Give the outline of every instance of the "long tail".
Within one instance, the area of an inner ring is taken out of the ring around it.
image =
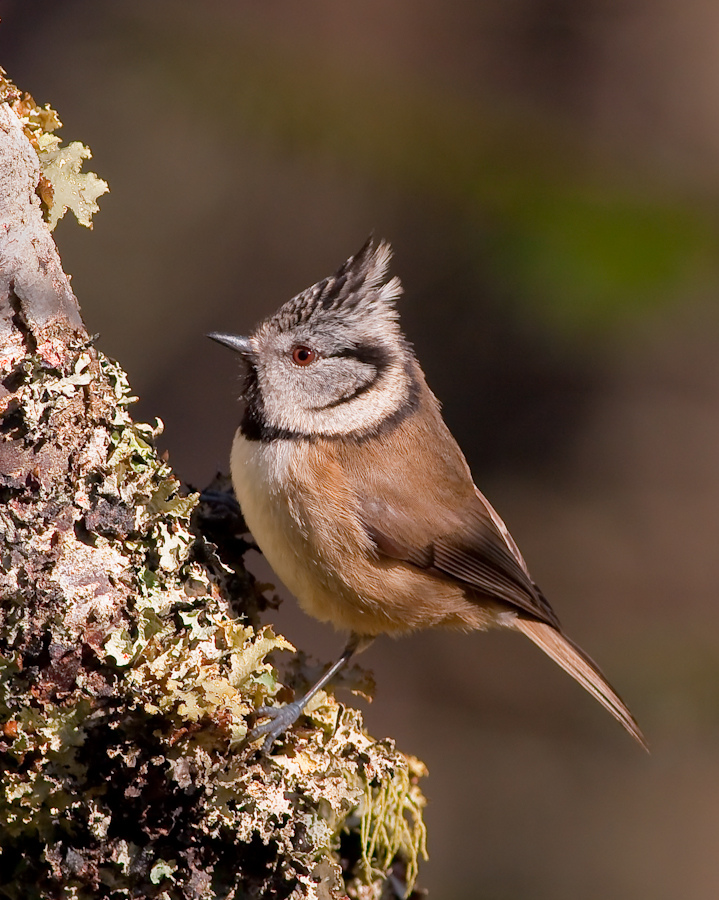
[[[541,621],[522,618],[517,616],[512,624],[538,646],[581,685],[625,727],[629,734],[648,752],[648,746],[638,725],[628,708],[607,681],[598,667],[582,650],[554,627]]]

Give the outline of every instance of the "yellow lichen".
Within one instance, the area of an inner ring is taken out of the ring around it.
[[[398,767],[390,779],[380,780],[378,784],[367,782],[363,799],[360,832],[363,856],[362,860],[368,875],[373,868],[385,872],[394,858],[399,855],[406,863],[406,875],[407,895],[411,892],[417,877],[419,858],[427,859],[426,832],[422,814],[426,801],[418,786],[418,779],[427,775],[427,770],[423,763],[414,757],[405,755],[406,767]]]
[[[88,228],[92,228],[92,215],[100,210],[96,200],[110,189],[108,184],[94,173],[81,173],[83,161],[92,157],[90,149],[79,142],[72,142],[64,147],[59,146],[59,140],[53,147],[51,142],[56,142],[55,136],[45,135],[46,141],[41,143],[48,149],[41,149],[38,155],[40,160],[42,175],[50,184],[52,191],[46,218],[50,230],[54,229],[58,221],[64,216],[68,209],[72,210],[78,222]]]
[[[83,161],[92,155],[88,147],[77,141],[64,146],[54,132],[63,126],[58,115],[48,104],[40,107],[30,94],[18,90],[9,80],[4,71],[0,68],[0,101],[8,102],[23,124],[24,131],[38,155],[41,173],[37,191],[42,201],[48,226],[52,231],[69,208],[74,213],[79,223],[92,229],[92,215],[98,211],[97,199],[109,190],[107,183],[95,174],[81,172]]]

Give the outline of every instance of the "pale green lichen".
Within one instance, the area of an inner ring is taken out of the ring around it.
[[[39,106],[29,93],[20,93],[0,68],[0,101],[8,102],[22,122],[25,133],[38,155],[41,174],[38,193],[43,203],[46,221],[51,231],[70,208],[78,222],[92,229],[92,215],[100,210],[97,203],[98,198],[110,190],[108,184],[94,173],[85,173],[81,171],[84,161],[92,156],[90,148],[76,141],[64,146],[54,132],[62,127],[58,114],[47,104]]]
[[[69,209],[73,212],[78,222],[88,228],[92,228],[92,215],[100,210],[96,200],[110,190],[108,184],[94,173],[82,173],[83,160],[91,158],[92,154],[88,147],[79,142],[73,142],[63,147],[54,135],[44,135],[45,140],[41,141],[38,155],[42,174],[52,187],[52,198],[48,207],[46,219],[50,230],[54,230],[57,223]]]
[[[362,848],[362,861],[367,870],[377,869],[380,873],[386,871],[393,859],[399,854],[406,860],[407,870],[406,879],[409,886],[415,885],[420,858],[427,859],[426,830],[422,815],[426,801],[418,786],[419,779],[427,774],[426,766],[414,757],[406,757],[406,769],[399,767],[394,771],[392,778],[382,780],[375,786],[368,782],[361,810],[360,832]]]
[[[166,861],[162,860],[155,863],[155,864],[150,871],[150,881],[154,884],[159,884],[162,880],[171,878],[173,874],[178,868],[177,863],[173,861]]]

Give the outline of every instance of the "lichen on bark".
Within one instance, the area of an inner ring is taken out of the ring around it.
[[[127,409],[133,399],[121,368],[98,352],[85,332],[74,297],[42,217],[37,157],[7,97],[0,107],[0,518],[0,896],[11,898],[208,898],[221,897],[372,898],[399,896],[411,891],[425,844],[419,762],[396,751],[391,740],[375,741],[366,734],[360,714],[324,693],[271,757],[262,757],[243,743],[255,707],[270,700],[283,701],[307,673],[296,663],[282,685],[270,653],[291,647],[259,619],[272,600],[245,569],[243,555],[251,545],[240,516],[231,507],[208,504],[184,490],[153,446],[158,428],[134,423]]]

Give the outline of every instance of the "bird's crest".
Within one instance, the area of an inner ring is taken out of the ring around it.
[[[381,240],[377,245],[371,236],[359,251],[348,259],[333,275],[319,282],[288,301],[278,312],[274,318],[282,328],[290,328],[302,324],[319,323],[330,317],[340,316],[346,321],[357,316],[380,315],[388,324],[397,322],[397,316],[394,304],[402,292],[401,282],[396,276],[386,280],[392,252],[390,244]]]

